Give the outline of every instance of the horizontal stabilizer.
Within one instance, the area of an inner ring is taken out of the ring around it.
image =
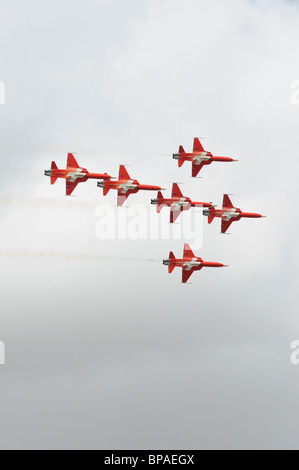
[[[215,217],[213,216],[209,216],[208,219],[208,224],[211,224],[213,221]]]

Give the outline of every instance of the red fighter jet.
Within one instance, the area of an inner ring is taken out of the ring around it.
[[[198,206],[206,208],[210,208],[214,207],[212,203],[200,202],[194,202],[189,198],[183,196],[178,184],[174,183],[172,191],[172,197],[169,199],[165,199],[160,191],[158,194],[157,199],[154,199],[150,202],[154,205],[157,205],[157,211],[159,214],[164,207],[170,207],[170,223],[174,223],[183,211],[189,210],[192,207],[196,207]]]
[[[186,160],[192,162],[192,177],[196,177],[200,171],[205,165],[209,165],[214,162],[232,162],[239,161],[232,158],[217,156],[213,156],[212,153],[205,151],[203,147],[198,138],[194,139],[193,153],[186,153],[182,146],[180,146],[178,154],[173,154],[174,159],[178,160],[178,166],[181,167]]]
[[[221,233],[226,233],[233,221],[238,221],[242,218],[260,218],[265,217],[260,214],[243,212],[239,208],[235,208],[232,203],[228,195],[224,195],[223,202],[223,209],[218,209],[212,208],[208,209],[203,212],[205,216],[208,216],[208,223],[211,224],[215,217],[221,218],[222,220],[221,229]]]
[[[52,161],[51,170],[45,170],[45,176],[51,177],[51,185],[55,184],[56,180],[60,178],[66,179],[66,195],[69,196],[72,194],[78,184],[82,182],[85,182],[89,179],[97,179],[110,180],[111,176],[106,173],[104,174],[89,173],[86,169],[80,167],[72,154],[68,154],[67,161],[67,169],[59,169],[54,161],[53,163]]]
[[[203,267],[212,267],[216,268],[228,266],[220,263],[210,262],[205,262],[200,258],[195,256],[189,245],[185,243],[184,250],[183,259],[176,259],[173,253],[171,252],[168,259],[163,261],[164,265],[168,266],[169,270],[169,273],[172,273],[175,268],[179,267],[183,269],[182,276],[182,283],[187,283],[192,274],[196,271],[200,271]]]
[[[117,205],[122,206],[128,197],[132,194],[136,194],[139,190],[148,191],[157,191],[164,190],[160,187],[151,185],[142,185],[136,180],[131,179],[125,167],[126,166],[121,165],[119,171],[119,179],[116,181],[109,181],[98,182],[98,187],[102,188],[105,197],[111,189],[118,191],[118,198]]]

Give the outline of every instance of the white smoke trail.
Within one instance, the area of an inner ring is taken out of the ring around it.
[[[102,255],[82,253],[75,253],[43,251],[35,251],[19,249],[2,249],[0,252],[0,259],[20,260],[31,259],[39,259],[58,260],[66,262],[97,262],[102,261],[125,262],[160,262],[161,260],[145,258],[139,258],[116,256]]]
[[[67,197],[59,199],[58,198],[32,197],[25,197],[22,195],[15,195],[9,196],[8,195],[0,197],[0,209],[3,208],[19,207],[40,208],[42,207],[70,209],[72,210],[77,209],[94,209],[102,203],[100,198],[89,201],[84,201],[80,200],[75,197]]]

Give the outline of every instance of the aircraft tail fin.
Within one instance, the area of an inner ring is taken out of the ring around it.
[[[159,191],[157,197],[159,203],[157,205],[157,213],[160,213],[164,206],[163,201],[164,203],[164,197],[161,191]]]
[[[109,193],[110,189],[111,188],[103,188],[103,195],[105,196]]]
[[[179,149],[179,153],[180,155],[184,155],[186,153],[183,147],[184,146],[180,146]],[[181,167],[182,167],[185,161],[184,159],[179,159],[178,162],[178,166]]]
[[[51,170],[58,170],[58,168],[55,162],[53,161],[51,165]],[[54,176],[51,176],[51,185],[54,185],[58,178]]]
[[[170,275],[172,273],[175,268],[175,266],[173,265],[171,265],[171,262],[176,260],[175,256],[172,251],[171,253],[170,251],[169,257],[170,263],[168,270]]]
[[[214,218],[214,216],[208,216],[208,224],[211,224],[213,222]]]

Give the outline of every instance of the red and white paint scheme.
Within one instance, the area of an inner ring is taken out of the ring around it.
[[[191,210],[189,208],[197,207],[210,208],[214,207],[212,203],[200,202],[193,202],[190,198],[183,196],[178,184],[174,183],[172,191],[172,197],[168,199],[164,198],[161,192],[158,192],[157,199],[153,199],[150,204],[157,205],[157,213],[160,213],[163,207],[170,207],[170,223],[174,223],[183,211]]]
[[[184,253],[182,259],[176,259],[173,253],[171,251],[168,259],[163,261],[164,265],[168,266],[169,273],[172,273],[176,267],[182,268],[182,283],[187,283],[189,279],[195,271],[199,271],[205,267],[210,267],[215,268],[226,267],[228,266],[220,263],[212,262],[205,262],[200,258],[195,256],[189,245],[185,243],[184,248]]]
[[[125,167],[126,166],[121,165],[119,171],[119,179],[115,181],[108,181],[98,182],[98,187],[102,188],[104,196],[108,194],[110,190],[118,190],[118,196],[117,205],[122,206],[130,195],[138,193],[140,190],[145,191],[159,191],[164,190],[160,187],[151,185],[142,185],[136,180],[132,180]]]
[[[238,221],[243,218],[260,218],[265,217],[260,214],[256,213],[242,212],[239,208],[235,208],[232,203],[228,195],[226,194],[223,199],[223,209],[218,209],[212,208],[208,209],[203,212],[205,216],[208,216],[208,223],[211,224],[215,217],[221,218],[222,222],[221,223],[221,233],[225,234],[230,226],[234,221]]]
[[[234,162],[239,161],[230,157],[213,156],[211,152],[205,151],[203,147],[198,138],[194,139],[193,153],[186,153],[181,145],[179,149],[179,153],[173,155],[174,159],[178,160],[178,166],[181,168],[184,162],[188,161],[192,162],[192,177],[197,177],[198,174],[205,165],[209,165],[214,162]]]
[[[106,173],[104,174],[90,173],[85,169],[80,167],[74,157],[73,154],[69,153],[67,159],[67,169],[59,169],[54,161],[53,163],[52,161],[51,170],[45,170],[45,176],[51,177],[51,185],[55,184],[56,180],[60,178],[66,179],[66,195],[69,196],[72,194],[78,184],[82,182],[85,182],[89,179],[97,179],[110,180],[111,176]]]

